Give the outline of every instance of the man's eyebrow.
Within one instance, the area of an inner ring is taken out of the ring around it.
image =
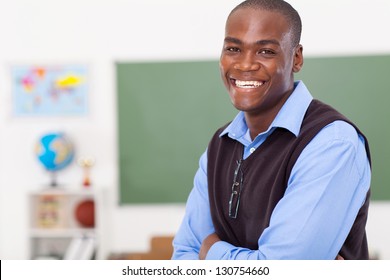
[[[269,44],[280,46],[280,45],[279,41],[272,39],[266,39],[262,40],[259,40],[254,43],[257,45],[271,45]],[[238,45],[242,45],[244,43],[241,40],[233,37],[227,37],[223,40],[227,43],[233,43]]]
[[[236,38],[232,37],[225,37],[224,41],[228,43],[232,43],[240,45],[242,44],[242,41]]]
[[[257,46],[258,45],[268,45],[272,44],[275,45],[280,46],[280,45],[279,41],[271,39],[264,39],[266,40],[262,40],[256,41]]]

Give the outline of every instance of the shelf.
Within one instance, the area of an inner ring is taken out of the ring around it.
[[[98,243],[100,227],[98,218],[99,196],[96,191],[88,189],[73,190],[55,189],[48,189],[37,192],[30,193],[28,198],[29,202],[29,232],[30,254],[30,259],[53,258],[60,259],[96,258],[100,247]],[[85,245],[87,240],[89,243],[89,254],[83,256],[81,246]]]
[[[66,237],[73,237],[79,235],[86,235],[91,236],[95,235],[95,229],[82,229],[79,228],[75,229],[31,229],[30,232],[30,237],[33,238],[47,238]]]

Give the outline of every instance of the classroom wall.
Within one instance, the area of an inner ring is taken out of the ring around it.
[[[0,259],[27,259],[27,229],[28,223],[27,193],[44,188],[48,181],[47,175],[34,157],[33,148],[36,140],[42,133],[53,130],[64,130],[73,139],[79,156],[92,156],[96,158],[96,164],[92,170],[93,187],[105,192],[104,212],[108,217],[103,238],[105,253],[147,250],[149,237],[158,234],[175,234],[184,213],[184,204],[127,206],[118,206],[118,174],[115,71],[114,62],[119,61],[151,61],[211,59],[218,58],[222,42],[225,18],[230,10],[241,1],[225,0],[167,1],[95,0],[0,0]],[[293,0],[289,2],[301,13],[304,25],[302,42],[306,56],[322,56],[372,54],[390,54],[390,39],[387,35],[387,28],[390,24],[390,2],[385,0],[364,1],[360,0],[326,1]],[[84,117],[50,117],[16,118],[11,115],[11,89],[9,67],[14,64],[63,64],[79,63],[89,65],[90,77],[89,114]],[[371,248],[379,257],[390,259],[390,228],[388,220],[390,209],[390,202],[372,202],[368,226],[368,235]],[[83,172],[74,164],[59,174],[59,181],[69,189],[79,189]]]

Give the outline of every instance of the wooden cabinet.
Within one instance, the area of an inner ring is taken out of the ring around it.
[[[101,219],[99,219],[101,204],[101,198],[97,192],[88,189],[76,191],[70,191],[62,189],[50,189],[42,191],[36,192],[29,194],[29,222],[30,220],[29,231],[30,259],[98,259],[101,255]]]

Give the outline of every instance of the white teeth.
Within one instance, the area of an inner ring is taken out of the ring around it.
[[[236,80],[235,83],[237,87],[246,88],[256,88],[262,85],[263,83],[264,82],[254,81],[244,81]]]

